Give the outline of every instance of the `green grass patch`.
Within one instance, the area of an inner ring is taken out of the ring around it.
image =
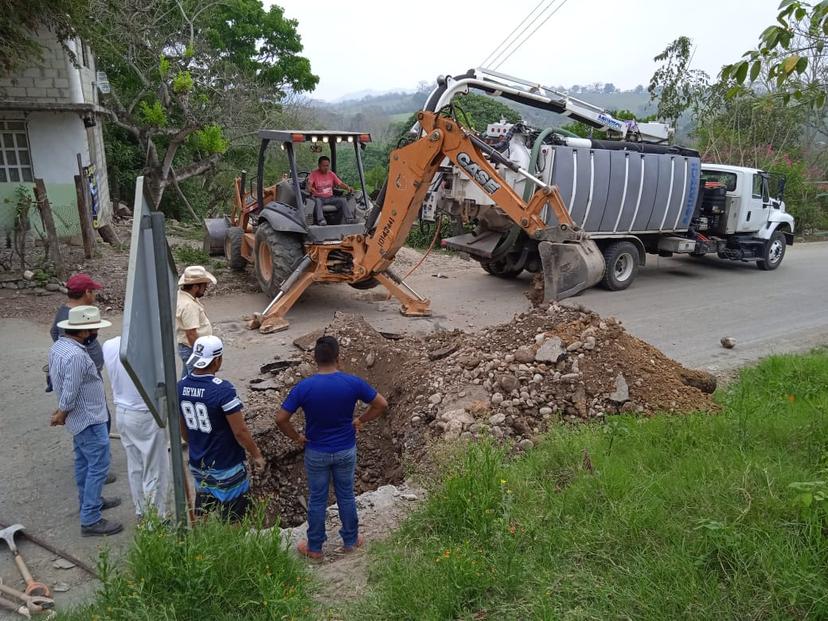
[[[187,245],[178,245],[173,247],[172,252],[177,264],[184,266],[195,265],[209,265],[211,258],[209,254],[201,248],[197,248]]]
[[[57,618],[62,621],[87,621],[102,620],[145,621],[264,620],[312,618],[308,576],[302,563],[283,546],[277,528],[253,534],[249,529],[262,523],[257,517],[239,528],[211,518],[182,534],[154,523],[152,528],[140,527],[124,562],[117,570],[105,553],[99,563],[103,584],[93,603],[60,614]]]
[[[351,619],[619,619],[828,618],[828,481],[826,442],[828,438],[828,353],[800,356],[775,357],[743,372],[739,380],[720,395],[723,413],[645,418],[616,417],[605,425],[557,429],[523,457],[510,460],[501,449],[486,443],[469,446],[449,467],[426,503],[391,540],[373,546],[368,594],[344,612]]]

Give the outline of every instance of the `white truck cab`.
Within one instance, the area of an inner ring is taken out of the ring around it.
[[[771,270],[777,268],[784,257],[786,246],[793,244],[794,218],[786,212],[783,196],[785,178],[754,168],[714,164],[703,164],[701,170],[702,191],[700,208],[693,228],[699,237],[694,256],[715,252],[719,257],[734,260],[756,260],[760,269]]]

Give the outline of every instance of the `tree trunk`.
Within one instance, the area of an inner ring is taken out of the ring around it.
[[[103,240],[111,245],[120,245],[121,242],[114,228],[111,225],[107,224],[98,227],[97,231]]]
[[[46,192],[45,185],[41,178],[36,178],[34,189],[36,202],[47,237],[49,247],[48,251],[55,266],[56,275],[62,279],[65,273],[63,259],[60,250],[53,217],[51,209]]]
[[[89,259],[93,257],[95,243],[94,230],[92,226],[91,217],[86,199],[86,192],[83,177],[75,174],[74,179],[76,190],[77,205],[85,258]]]

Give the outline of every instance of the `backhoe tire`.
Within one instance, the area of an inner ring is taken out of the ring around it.
[[[255,258],[254,271],[261,290],[272,298],[276,296],[281,285],[305,254],[301,235],[276,231],[266,222],[260,222],[256,229],[254,254]]]
[[[232,270],[238,271],[242,271],[246,268],[247,262],[242,253],[242,249],[244,234],[243,230],[239,227],[230,227],[227,232],[224,244],[225,257],[228,265]]]
[[[380,283],[374,276],[369,278],[358,282],[351,283],[347,283],[353,288],[359,290],[369,290],[374,288],[380,285]]]
[[[639,250],[633,243],[626,241],[618,241],[608,245],[603,251],[606,266],[604,276],[601,282],[602,287],[611,291],[619,291],[628,288],[636,278],[639,267]]]
[[[777,230],[772,235],[766,244],[763,253],[763,258],[757,261],[757,266],[760,270],[767,271],[771,271],[777,269],[784,259],[786,248],[786,239],[783,233]]]
[[[522,273],[523,269],[507,269],[505,261],[501,260],[499,261],[480,261],[481,266],[488,274],[505,279],[514,279]]]

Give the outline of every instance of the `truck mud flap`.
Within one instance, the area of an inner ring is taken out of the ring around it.
[[[570,297],[598,283],[604,275],[605,263],[602,253],[594,241],[586,239],[576,242],[541,242],[538,247],[543,269],[544,289],[543,301],[548,303]]]

